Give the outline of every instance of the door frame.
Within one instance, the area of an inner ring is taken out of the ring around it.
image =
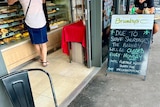
[[[99,67],[103,66],[102,65],[102,6],[103,0],[86,0],[85,5],[85,12],[86,28],[86,33],[87,37],[86,35],[87,49],[87,66],[90,67],[94,66]]]

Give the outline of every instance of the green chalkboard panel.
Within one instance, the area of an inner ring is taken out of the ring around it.
[[[133,74],[146,75],[147,66],[148,62],[148,58],[150,47],[150,42],[152,37],[152,33],[153,25],[154,15],[146,14],[148,15],[140,14],[142,15],[139,14],[135,15],[113,15],[112,18],[111,23],[111,27],[109,45],[109,51],[107,67],[107,71],[114,72],[130,73]]]

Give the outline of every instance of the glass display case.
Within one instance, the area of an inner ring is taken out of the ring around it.
[[[22,39],[29,36],[28,32],[25,29],[24,31],[24,26],[22,22],[22,21],[24,17],[23,11],[20,4],[18,3],[14,4],[16,5],[10,6],[1,6],[0,9],[0,45],[8,44],[9,43],[17,40]],[[51,30],[53,30],[61,27],[71,22],[70,14],[69,9],[70,4],[69,1],[65,0],[60,0],[53,3],[51,1],[47,1],[46,5],[47,7],[48,21],[50,29]]]
[[[6,5],[4,6],[0,6],[0,43],[1,41],[0,48],[0,55],[3,57],[0,57],[0,63],[6,65],[6,68],[8,72],[12,71],[12,69],[14,69],[22,65],[28,61],[31,60],[37,56],[36,52],[34,48],[30,42],[29,35],[27,31],[28,30],[24,30],[23,20],[24,16],[23,11],[21,7],[21,5],[16,3],[15,5],[10,6]],[[60,48],[61,48],[61,36],[62,30],[64,25],[69,24],[71,21],[71,15],[70,0],[57,0],[53,1],[47,1],[46,3],[46,7],[47,11],[48,21],[47,21],[50,28],[50,29],[47,34],[48,34],[48,38],[47,47],[48,51],[54,51]]]
[[[47,7],[48,18],[49,26],[51,30],[61,27],[70,22],[69,17],[69,13],[67,7],[67,5],[62,3],[54,3],[48,2],[46,3]]]
[[[21,37],[25,37],[29,35],[28,34],[24,28],[22,21],[24,17],[23,12],[23,10],[22,10],[20,5],[15,5],[13,6],[1,6],[0,9],[0,43],[1,45],[9,43],[13,41],[21,39]]]

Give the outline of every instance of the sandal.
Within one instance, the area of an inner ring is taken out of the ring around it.
[[[42,66],[44,67],[48,66],[49,62],[47,61],[45,62],[41,61]]]

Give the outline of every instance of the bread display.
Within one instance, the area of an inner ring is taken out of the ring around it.
[[[3,34],[0,29],[0,36]]]
[[[53,29],[57,28],[66,24],[66,21],[65,21],[61,20],[63,21],[53,22],[55,23],[50,23],[50,28]]]
[[[10,42],[10,38],[5,38],[4,37],[3,42],[7,44],[8,43]]]
[[[16,9],[0,9],[0,13],[4,14],[9,13],[16,12],[18,10]]]
[[[8,33],[8,30],[4,28],[2,28],[1,31],[3,33]]]
[[[22,21],[24,18],[24,16],[20,16],[22,17],[18,17],[13,20],[15,21]]]
[[[3,28],[2,27],[1,32],[2,33],[1,37],[4,38],[8,32],[8,30]]]
[[[28,37],[29,35],[29,33],[28,32],[24,32],[22,35],[22,37]]]
[[[7,6],[1,6],[0,9],[0,45],[9,43],[13,41],[14,41],[28,37],[29,37],[29,34],[25,28],[24,30],[23,18],[24,20],[24,14],[21,5],[15,4],[17,5]],[[59,4],[50,3],[52,2],[47,1],[46,3],[48,16],[48,20],[49,26],[51,30],[61,27],[67,23],[67,21],[69,21],[68,17],[68,13],[66,7],[65,7],[66,5],[62,3],[56,2]]]
[[[23,24],[13,27],[9,28],[9,31],[15,32],[16,31],[23,30],[24,28]]]
[[[0,40],[0,45],[3,45],[4,43],[4,41]]]
[[[46,13],[51,14],[56,12],[55,8],[54,10],[49,11]]]
[[[53,3],[47,3],[47,6],[55,6],[55,4]]]
[[[21,10],[20,12],[17,6],[2,6],[4,7],[0,7],[0,45],[6,44],[16,40],[18,40],[22,38],[22,33],[20,32],[23,32],[24,28],[23,23],[22,25],[22,21],[24,18],[23,13],[19,13],[24,11]]]
[[[14,20],[12,19],[4,19],[6,20],[1,20],[0,24],[1,22],[1,24],[5,24],[14,22]]]
[[[19,34],[14,35],[15,39],[17,40],[21,39],[22,34],[21,33],[17,33]]]

